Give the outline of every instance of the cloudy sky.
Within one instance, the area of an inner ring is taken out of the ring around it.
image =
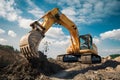
[[[93,39],[96,44],[98,48],[99,53],[101,56],[105,56],[114,53],[120,53],[120,1],[118,0],[0,0],[0,44],[8,45],[12,45],[15,48],[19,49],[19,41],[22,36],[31,30],[31,27],[30,29],[29,24],[35,20],[39,19],[42,16],[49,10],[53,9],[54,7],[58,7],[62,13],[63,13],[74,22],[77,26],[80,34],[86,34],[88,33],[92,35],[93,37]],[[46,54],[50,57],[54,57],[59,54],[63,54],[67,52],[65,51],[69,44],[69,33],[64,27],[57,25],[53,25],[47,33],[45,39],[41,42],[40,47],[39,49],[43,51],[45,46],[44,45],[47,40],[49,43],[49,49],[47,53]]]

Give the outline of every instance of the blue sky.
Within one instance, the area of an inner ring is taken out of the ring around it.
[[[95,42],[98,47],[99,54],[102,56],[106,56],[113,53],[120,53],[120,6],[120,1],[118,0],[0,0],[0,44],[5,44],[11,45],[18,49],[19,49],[19,41],[22,36],[31,30],[31,29],[29,26],[30,23],[38,19],[42,16],[49,10],[54,9],[52,8],[58,7],[62,13],[63,13],[74,22],[77,26],[80,34],[85,34],[90,33],[93,37],[94,42]],[[67,30],[63,27],[58,25],[53,25],[53,27],[46,33],[46,37],[43,40],[40,45],[40,50],[44,50],[44,45],[45,41],[49,41],[50,42],[49,46],[50,46],[49,50],[46,54],[50,57],[55,57],[56,55],[65,53],[65,51],[69,44],[69,34]]]

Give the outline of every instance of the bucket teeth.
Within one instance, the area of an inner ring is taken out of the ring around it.
[[[21,51],[25,57],[27,57],[26,54],[25,50],[23,49],[25,48],[21,48]]]
[[[27,46],[26,48],[29,55],[32,56],[33,56],[31,50],[30,52],[30,48]]]
[[[35,55],[28,46],[24,47],[23,47],[20,49],[23,54],[26,58],[35,57]]]
[[[37,53],[31,51],[31,49],[27,46],[28,47],[23,47],[20,49],[22,53],[25,57],[25,58],[36,57]]]

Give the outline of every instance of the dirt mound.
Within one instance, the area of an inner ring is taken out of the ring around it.
[[[5,66],[0,68],[0,80],[8,79],[13,80],[20,80],[18,79],[24,80],[22,79],[33,80],[38,79],[47,80],[45,79],[49,80],[50,79],[46,76],[53,74],[54,74],[59,71],[65,69],[63,68],[57,64],[53,63],[54,62],[49,62],[46,58],[46,57],[43,53],[39,52],[40,54],[40,58],[34,58],[29,60],[29,62],[23,57],[19,56],[19,54],[15,54],[15,56],[11,55],[12,58],[11,60],[9,59],[10,62],[12,60],[13,62],[14,63],[9,63],[9,64]],[[6,59],[5,61],[7,61]]]
[[[58,73],[51,76],[51,79],[56,80],[56,79],[59,80],[59,79],[66,80],[66,79],[73,80],[73,79],[76,80],[110,80],[108,79],[113,80],[118,80],[120,79],[119,75],[120,77],[120,71],[119,73],[120,66],[120,62],[119,62],[112,60],[108,60],[104,62],[99,64],[85,64],[77,63],[77,66],[75,67],[69,68]],[[72,66],[71,64],[70,66]]]
[[[105,62],[97,65],[93,65],[89,67],[79,70],[77,75],[75,75],[74,80],[109,80],[107,79],[112,80],[119,80],[120,78],[120,71],[119,73],[120,66],[120,62],[119,62],[112,60],[108,60]]]
[[[77,66],[81,66],[80,62],[76,62],[72,63],[68,62],[59,61],[55,59],[49,58],[48,61],[54,63],[55,63],[61,66],[62,68],[67,69],[72,68]]]
[[[78,62],[70,63],[59,61],[51,58],[47,59],[45,55],[43,53],[39,52],[40,57],[38,58],[34,58],[27,60],[21,55],[18,53],[13,52],[15,51],[11,51],[1,50],[0,48],[0,80],[52,80],[61,79],[66,80],[64,79],[85,80],[107,80],[105,79],[112,80],[119,80],[120,78],[120,61],[120,57],[118,57],[114,59],[103,58],[102,63],[98,64],[82,64]]]
[[[17,61],[19,62],[21,60],[21,56],[17,55],[20,53],[17,53],[11,50],[6,50],[0,49],[0,68],[3,68],[11,64],[12,64]]]
[[[83,74],[78,74],[78,75],[74,77],[74,80],[119,80],[120,78],[120,73],[118,72],[112,72],[98,71],[88,71],[87,73]]]

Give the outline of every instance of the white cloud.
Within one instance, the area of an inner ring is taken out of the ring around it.
[[[120,10],[119,6],[120,8],[120,1],[118,0],[100,0],[102,1],[98,0],[74,0],[75,1],[69,0],[60,0],[59,2],[56,0],[51,1],[47,0],[45,1],[51,4],[56,4],[60,6],[62,6],[62,12],[67,15],[70,19],[76,23],[83,24],[90,24],[96,22],[103,21],[101,20],[107,16],[114,15],[118,15],[120,14],[119,10]]]
[[[14,21],[17,20],[18,13],[21,12],[13,7],[16,5],[14,1],[15,0],[8,0],[10,1],[2,0],[1,0],[0,5],[0,9],[1,13],[0,11],[0,17],[6,18],[6,19],[10,21]]]
[[[29,5],[29,7],[28,12],[35,16],[35,17],[39,18],[43,16],[44,15],[44,11],[36,5],[30,0],[26,0]],[[18,19],[19,26],[26,29],[29,29],[31,27],[29,25],[36,20],[31,19],[27,19],[20,16]]]
[[[100,34],[100,36],[102,40],[107,39],[111,39],[120,40],[120,29],[113,29],[115,30],[105,32]]]
[[[104,3],[100,1],[96,3],[94,7],[94,12],[96,13],[97,11],[98,14],[102,14],[103,13]]]
[[[8,20],[9,21],[13,21],[11,22],[15,21],[18,22],[19,26],[26,29],[29,29],[30,22],[31,23],[34,21],[32,19],[28,19],[21,16],[20,17],[20,13],[22,13],[22,11],[16,8],[15,7],[16,4],[14,0],[7,0],[9,1],[5,0],[1,0],[0,5],[0,9],[1,13],[0,11],[0,17],[2,17]],[[36,16],[38,16],[38,13],[40,17],[44,12],[45,11],[43,11],[34,4],[31,2],[31,4],[30,2],[31,6],[34,6],[34,9],[32,8],[31,11],[28,11]]]
[[[47,31],[49,32],[46,32],[46,36],[52,39],[56,39],[60,41],[61,40],[65,39],[66,38],[67,38],[62,30],[62,28],[52,27]],[[59,36],[59,39],[58,38]]]
[[[97,45],[99,45],[96,47],[100,48],[98,50],[99,55],[103,56],[107,56],[111,54],[119,54],[120,52],[120,48],[116,46],[116,49],[115,47],[111,48],[113,46],[111,46],[104,41],[108,39],[116,40],[120,40],[120,35],[119,37],[120,33],[120,29],[114,29],[110,31],[107,31],[103,33],[100,34],[99,37],[96,37],[96,35],[93,39],[93,42]],[[113,42],[112,44],[114,44]]]
[[[99,37],[96,37],[96,35],[93,39],[93,42],[96,44],[100,44],[103,40],[107,39],[120,40],[120,29],[114,29],[110,31],[107,31],[103,33],[100,34]]]
[[[44,35],[46,35],[45,39],[46,39],[52,43],[55,45],[53,46],[57,45],[60,46],[58,45],[62,45],[66,44],[66,41],[68,41],[70,36],[66,35],[65,34],[62,30],[62,28],[51,27],[47,33]]]
[[[46,41],[50,43],[49,46],[49,48],[47,56],[49,57],[56,58],[57,55],[64,54],[66,53],[66,48],[70,45],[69,36],[65,35],[63,31],[62,32],[62,28],[51,27],[48,32],[47,32],[45,37],[40,44],[40,49],[41,51],[44,50],[44,46],[46,46],[44,44]]]
[[[105,14],[108,15],[106,14],[111,15],[119,15],[120,14],[119,9],[120,11],[120,1],[118,0],[108,0],[110,1],[106,2],[106,4],[104,8]],[[111,3],[112,3],[112,4],[111,5]]]
[[[95,37],[94,36],[93,41],[95,44],[99,44],[100,42],[100,38]]]
[[[14,31],[10,30],[8,31],[8,35],[12,37],[16,37],[16,35],[17,35]]]
[[[120,53],[120,49],[103,49],[105,50],[101,50],[107,53],[109,52],[110,53]]]
[[[120,48],[115,48],[113,49],[114,48],[110,49],[105,48],[107,49],[99,49],[99,54],[102,56],[107,56],[113,54],[120,54]]]
[[[76,7],[69,7],[62,10],[63,13],[74,22],[80,24],[91,24],[92,23],[101,21],[101,19],[94,17],[95,16],[91,14],[93,13],[94,14],[92,10],[92,7],[93,5],[89,3],[85,3],[85,5],[84,3],[82,8],[76,9]]]
[[[0,38],[0,44],[4,44],[8,41],[6,39],[2,38]]]
[[[17,13],[13,12],[9,13],[6,15],[6,16],[9,21],[15,21],[19,18],[18,17]]]
[[[47,2],[52,4],[56,4],[63,7],[66,6],[75,6],[80,7],[81,5],[80,4],[80,0],[73,0],[75,1],[71,0],[60,0],[59,2],[56,0],[50,0],[52,1],[48,0],[44,0]]]
[[[34,9],[27,11],[32,14],[37,18],[39,18],[43,16],[44,15],[44,11],[38,8],[34,8]]]
[[[0,30],[0,34],[5,33],[5,30],[1,29]]]
[[[0,9],[1,13],[0,11],[0,17],[2,17],[8,20],[9,21],[17,21],[21,28],[22,27],[24,28],[29,27],[25,25],[29,24],[30,20],[28,19],[26,19],[22,17],[19,15],[21,12],[19,9],[15,9],[14,7],[16,3],[15,2],[14,0],[8,0],[10,1],[2,0],[1,1],[0,5]]]
[[[74,8],[70,7],[66,7],[68,8],[63,9],[61,12],[65,14],[68,18],[74,22],[78,19],[76,17],[75,19],[75,15],[77,15],[77,13],[76,13]]]
[[[41,9],[30,0],[27,0],[27,2],[30,6],[30,9],[29,7],[28,12],[35,16],[37,18],[39,18],[43,16],[45,12],[43,12],[45,11]]]
[[[67,7],[69,8],[65,8],[64,10],[61,11],[65,14],[70,15],[76,15],[76,13],[72,7]]]
[[[28,19],[20,17],[19,16],[18,22],[19,26],[23,28],[28,29],[30,28],[30,24],[34,21],[32,19]]]

